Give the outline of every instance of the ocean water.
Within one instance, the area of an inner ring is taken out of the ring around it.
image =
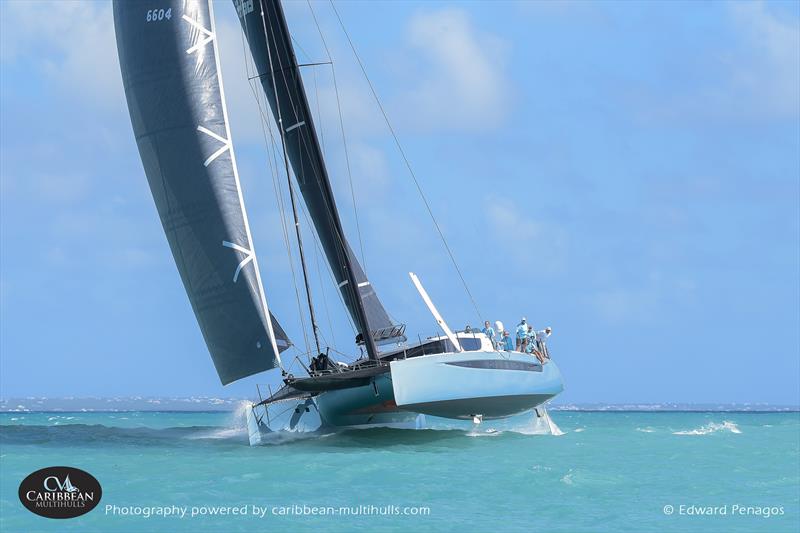
[[[401,531],[694,532],[795,532],[800,531],[800,412],[623,412],[550,411],[563,435],[551,436],[529,415],[499,422],[487,421],[475,430],[471,424],[428,418],[429,430],[372,429],[306,436],[282,436],[261,447],[248,446],[241,410],[211,412],[0,412],[0,532],[68,531],[95,532],[208,531]],[[100,504],[87,515],[65,521],[31,515],[21,504],[16,493],[21,480],[36,469],[57,465],[73,466],[88,471],[99,480],[104,490]],[[156,515],[159,509],[185,509],[187,514]],[[214,515],[224,508],[241,514]]]

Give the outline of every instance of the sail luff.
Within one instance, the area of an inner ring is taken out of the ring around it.
[[[230,144],[229,150],[231,163],[243,219],[249,250],[251,250],[253,267],[255,274],[258,293],[265,316],[271,316],[269,310],[263,285],[261,279],[257,256],[251,233],[241,187],[228,117],[222,73],[220,65],[220,57],[216,35],[216,27],[212,0],[208,0],[211,30],[215,38],[212,40],[220,94],[222,114],[226,132],[226,136]],[[283,367],[276,339],[272,319],[265,321],[267,326],[268,338],[271,343],[279,367]]]

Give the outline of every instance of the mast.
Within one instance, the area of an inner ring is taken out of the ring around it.
[[[315,343],[318,355],[321,351],[318,329],[311,293],[300,226],[293,185],[291,181],[288,156],[286,146],[286,140],[280,108],[278,105],[278,128],[280,132],[281,143],[284,163],[293,215],[293,219],[295,228],[307,300]],[[267,49],[273,87],[277,96],[277,88],[272,60],[271,48],[267,42]],[[266,25],[262,6],[261,15],[265,33],[266,35]]]
[[[232,0],[250,48],[257,74],[283,138],[283,145],[313,225],[342,298],[359,332],[356,342],[365,344],[369,357],[377,357],[376,343],[405,340],[403,324],[395,325],[384,308],[346,239],[335,201],[307,97],[280,0]]]
[[[250,1],[234,0],[234,5],[241,20],[262,85],[280,130],[285,161],[290,162],[329,263],[347,307],[353,318],[370,359],[377,360],[378,354],[374,334],[383,339],[403,338],[403,326],[393,325],[347,243],[320,148],[282,8],[279,0],[258,0]],[[378,329],[374,332],[371,326],[374,321],[378,322]]]
[[[352,296],[352,301],[358,316],[358,321],[369,359],[378,360],[377,348],[369,324],[369,320],[362,301],[358,292],[359,284],[354,275],[350,255],[346,252],[338,255],[344,266],[345,281]],[[289,162],[286,141],[286,132],[281,111],[274,66],[272,59],[272,47],[269,41],[264,8],[264,1],[260,0],[261,16],[266,43],[272,84],[275,92],[278,126],[280,131],[284,162],[289,180]],[[323,172],[319,180],[325,202],[329,209],[328,215],[334,234],[341,243],[345,242],[344,233],[335,202],[332,190],[327,174]],[[319,341],[317,337],[317,327],[311,297],[304,254],[292,184],[289,182],[290,194],[306,289],[316,344],[319,352]],[[276,12],[282,26],[286,29],[286,23],[279,0],[269,0],[275,2]],[[292,49],[291,58],[291,67],[300,76],[298,64]],[[297,123],[288,128],[297,129],[305,124]]]

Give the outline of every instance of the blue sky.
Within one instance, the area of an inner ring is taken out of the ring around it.
[[[551,2],[465,3],[403,2],[341,3],[336,3],[484,315],[512,326],[524,313],[536,327],[553,326],[551,347],[566,379],[563,402],[800,402],[800,10],[798,2]],[[219,384],[174,265],[141,168],[122,91],[109,4],[98,2],[0,2],[0,396],[254,395],[254,383],[277,383],[273,372],[224,387]],[[414,334],[433,335],[436,327],[406,274],[416,271],[451,326],[478,322],[326,2],[313,4],[336,64],[367,271],[389,312]],[[234,10],[226,0],[215,7],[232,130],[246,202],[270,306],[298,346],[305,344],[263,138]],[[325,150],[344,222],[355,245],[357,234],[329,67],[304,71],[313,106],[319,105]],[[314,292],[325,338],[348,351],[353,334],[320,257],[311,253]],[[326,60],[306,2],[286,4],[287,15],[304,60]]]

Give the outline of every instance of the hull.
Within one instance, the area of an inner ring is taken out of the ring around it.
[[[532,356],[516,352],[476,352],[446,353],[391,362],[391,372],[395,403],[402,409],[446,418],[467,419],[480,415],[485,419],[505,418],[536,408],[563,391],[563,383],[559,369],[551,360],[542,365]]]
[[[424,414],[398,409],[394,401],[391,380],[388,373],[376,377],[371,384],[363,386],[325,392],[310,398],[281,401],[266,405],[258,406],[247,410],[247,425],[251,445],[261,444],[269,440],[272,434],[284,433],[308,433],[324,431],[333,431],[344,428],[363,429],[378,427],[385,427],[407,429],[419,429],[425,426]]]
[[[387,373],[376,377],[370,385],[341,390],[327,392],[319,395],[316,400],[319,411],[324,421],[331,426],[368,427],[382,426],[387,427],[416,427],[419,413],[399,408],[395,401],[391,375]]]
[[[551,360],[543,365],[529,355],[516,352],[474,351],[423,356],[390,362],[390,372],[373,377],[369,384],[345,389],[327,391],[308,398],[280,401],[248,410],[248,426],[251,444],[261,443],[264,435],[275,432],[310,432],[352,428],[389,427],[419,428],[424,426],[424,415],[458,419],[471,419],[479,415],[482,419],[506,418],[539,407],[564,389],[559,368]]]

